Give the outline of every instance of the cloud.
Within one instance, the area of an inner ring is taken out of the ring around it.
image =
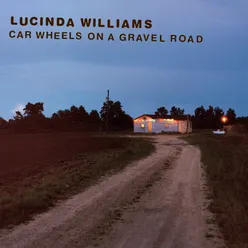
[[[22,113],[22,115],[24,111],[23,110],[25,107],[25,105],[21,103],[20,103],[16,105],[12,111],[12,113],[14,116],[17,111],[18,111]]]

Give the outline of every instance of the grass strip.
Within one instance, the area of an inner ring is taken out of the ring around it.
[[[201,151],[202,161],[205,167],[207,178],[212,194],[212,202],[209,208],[215,214],[217,222],[227,243],[230,248],[248,248],[248,165],[248,135],[238,135],[231,134],[223,135],[213,135],[210,130],[207,132],[201,132],[189,135],[182,138],[191,144],[199,147]]]

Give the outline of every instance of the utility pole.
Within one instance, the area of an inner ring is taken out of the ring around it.
[[[187,129],[186,133],[188,133],[188,131],[189,127],[188,129],[189,123],[189,116],[187,114]]]
[[[109,115],[108,117],[109,113],[109,90],[107,90],[107,95],[106,100],[107,104],[106,119],[106,134],[108,130],[108,123]]]

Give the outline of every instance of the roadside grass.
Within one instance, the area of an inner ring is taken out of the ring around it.
[[[15,191],[2,188],[0,188],[0,228],[9,228],[29,220],[36,214],[44,212],[56,204],[59,200],[63,200],[75,194],[80,192],[96,182],[102,177],[114,173],[123,169],[131,162],[146,157],[156,150],[153,143],[150,139],[136,138],[129,138],[124,149],[112,150],[89,154],[78,155],[70,160],[62,161],[60,166],[50,171],[34,177],[30,177],[15,187]]]
[[[248,248],[248,136],[240,134],[213,135],[210,131],[191,134],[182,138],[190,143],[190,144],[199,146],[201,151],[202,159],[206,172],[208,184],[209,184],[212,195],[212,201],[209,208],[216,216],[216,220],[229,247],[232,248]]]

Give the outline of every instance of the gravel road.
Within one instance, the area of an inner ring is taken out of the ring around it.
[[[195,147],[191,146],[171,135],[155,136],[156,146],[156,152],[144,159],[132,164],[120,173],[104,178],[100,182],[68,200],[60,203],[50,211],[38,216],[30,223],[21,225],[14,229],[1,231],[0,238],[0,248],[87,248],[91,247],[110,248],[211,248],[223,247],[223,242],[216,227],[212,224],[207,224],[206,220],[212,218],[211,214],[206,210],[207,201],[204,197],[205,183],[204,177],[200,163],[200,151]]]

